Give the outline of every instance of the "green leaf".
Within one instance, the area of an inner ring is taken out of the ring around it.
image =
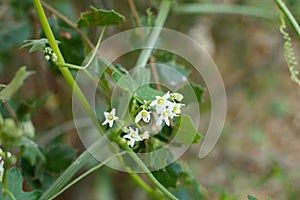
[[[117,25],[121,24],[125,19],[125,17],[118,13],[113,10],[107,11],[109,10],[105,10],[94,8],[96,7],[91,6],[91,11],[89,11],[82,13],[78,21],[77,20],[77,25],[78,27],[93,26],[100,26]]]
[[[165,168],[167,172],[171,175],[176,178],[179,178],[182,174],[183,172],[181,167],[178,163],[174,162],[172,163]]]
[[[74,150],[70,147],[61,144],[57,144],[45,150],[46,164],[46,169],[52,172],[59,173],[65,169],[71,164],[74,159],[76,155]]]
[[[43,154],[40,150],[37,144],[33,141],[25,137],[23,137],[21,141],[21,157],[25,159],[29,162],[31,166],[35,166],[35,164],[39,161],[45,162],[45,158]]]
[[[17,115],[19,120],[23,120],[27,121],[28,120],[28,116],[32,115],[35,112],[44,105],[49,98],[52,94],[49,92],[47,92],[47,93],[32,100],[28,101],[26,101],[20,104],[17,108]]]
[[[197,143],[201,138],[202,137],[198,132],[194,125],[190,116],[186,115],[181,115],[178,119],[179,125],[173,128],[173,135],[176,135],[176,139],[177,141],[186,145],[189,145]]]
[[[250,195],[247,196],[248,200],[258,200],[258,199]]]
[[[30,71],[26,71],[26,67],[21,67],[17,72],[15,76],[12,81],[11,81],[9,85],[8,85],[3,89],[0,92],[0,103],[4,101],[6,101],[23,85],[23,81],[29,76],[33,74],[35,72]]]
[[[175,188],[176,186],[176,184],[177,178],[173,177],[169,172],[164,169],[159,169],[161,170],[154,171],[152,172],[153,174],[157,179],[160,183],[166,187],[170,187]]]
[[[184,98],[183,102],[186,104],[197,102],[203,102],[203,98],[202,97],[205,90],[202,86],[192,83],[185,85],[177,91],[181,94],[186,97],[190,97],[188,98]],[[193,97],[195,98],[192,98]]]
[[[37,51],[44,51],[45,47],[46,49],[46,44],[49,44],[48,39],[44,38],[40,39],[34,40],[25,40],[24,42],[25,44],[20,47],[23,48],[30,48],[29,51],[31,53]],[[59,44],[60,42],[56,40],[56,43]]]
[[[135,92],[136,97],[138,97],[138,98],[143,100],[150,101],[154,100],[156,96],[161,96],[165,93],[159,91],[155,89],[154,89],[148,85],[144,85],[144,86],[138,88]]]
[[[112,79],[116,82],[117,86],[118,86],[126,91],[128,91],[132,93],[135,91],[136,87],[137,87],[135,82],[129,74],[128,75],[124,75],[118,72],[114,72],[112,75]]]
[[[41,195],[39,191],[24,192],[22,188],[23,182],[21,174],[19,171],[16,167],[12,167],[8,172],[8,183],[7,188],[10,193],[14,196],[16,200],[37,200],[40,196]],[[0,193],[0,199],[3,200],[11,200],[11,198],[7,195],[5,195],[1,192]],[[2,191],[3,190],[3,186],[1,182],[0,186],[0,190]]]

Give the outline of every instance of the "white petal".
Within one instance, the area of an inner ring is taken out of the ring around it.
[[[102,125],[106,125],[109,121],[110,120],[106,119],[105,120],[102,124]]]
[[[141,112],[139,112],[135,118],[135,123],[137,123],[141,120],[142,116],[141,117]]]
[[[153,101],[152,101],[150,105],[151,107],[157,104],[157,99]]]
[[[109,127],[112,127],[114,122],[113,120],[109,120],[108,124],[109,122]]]
[[[114,116],[116,111],[114,107],[111,112],[112,116],[113,114]]]

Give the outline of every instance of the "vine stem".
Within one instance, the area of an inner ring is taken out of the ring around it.
[[[91,168],[87,171],[78,177],[54,195],[47,200],[51,200],[55,198],[71,187],[85,177],[91,173],[97,170],[107,163],[108,162],[117,156],[120,156],[127,152],[123,152],[116,154],[109,157],[99,164]]]
[[[79,100],[81,104],[90,117],[98,128],[99,132],[103,132],[102,127],[99,125],[98,120],[94,112],[78,85],[77,85],[68,68],[62,66],[66,63],[59,49],[54,36],[48,22],[42,6],[40,0],[33,0],[34,5],[43,28],[50,45],[53,51],[57,55],[58,63],[58,68],[67,82],[73,89],[73,91]],[[79,169],[85,165],[92,157],[89,151],[85,151],[57,180],[42,196],[39,200],[46,200],[57,193]],[[146,174],[149,178],[160,190],[165,196],[172,200],[177,200],[177,198],[172,194],[153,176],[149,170],[145,165],[133,151],[127,146],[126,146],[134,160],[146,171]],[[162,0],[160,7],[160,11],[155,24],[157,28],[162,28],[170,9],[171,4],[171,0]],[[143,50],[139,58],[140,60],[138,66],[144,66],[147,62],[151,54],[152,49],[143,49]],[[160,29],[156,29],[151,32],[148,42],[148,46],[153,46],[157,40],[160,33]]]
[[[62,67],[65,63],[64,59],[58,46],[49,24],[42,6],[40,0],[33,0],[34,5],[36,10],[41,24],[43,28],[50,45],[53,51],[57,56],[58,64],[58,68],[67,82],[73,90],[73,91],[83,107],[97,128],[100,132],[103,132],[102,127],[99,125],[97,117],[94,112],[88,101],[77,84],[76,83],[73,77],[68,68],[64,67]]]
[[[126,150],[130,152],[129,154],[132,158],[145,172],[145,173],[147,176],[160,191],[167,197],[171,200],[178,200],[178,198],[176,197],[161,184],[154,176],[147,167],[133,151],[127,144],[121,144],[122,147]]]
[[[159,8],[159,12],[157,18],[155,22],[155,29],[153,29],[146,44],[146,47],[153,47],[157,41],[162,28],[164,24],[169,13],[172,2],[172,0],[162,0],[162,1]],[[144,68],[148,61],[150,57],[152,52],[152,48],[144,48],[141,53],[135,66]]]
[[[300,29],[299,25],[296,20],[292,14],[286,6],[284,2],[281,0],[274,0],[274,1],[277,5],[278,7],[283,13],[286,17],[290,23],[292,27],[296,33],[299,38],[300,36]]]

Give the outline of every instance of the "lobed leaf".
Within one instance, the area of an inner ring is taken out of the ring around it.
[[[26,71],[26,67],[21,67],[17,72],[15,76],[11,82],[5,88],[0,91],[0,103],[6,101],[11,98],[12,95],[23,85],[23,81],[28,77],[34,73],[35,72],[30,71]]]
[[[24,192],[22,188],[23,182],[21,174],[19,171],[16,167],[12,167],[8,172],[8,183],[7,188],[10,193],[18,200],[37,200],[41,194],[40,193],[39,191]],[[1,191],[0,193],[0,199],[3,200],[11,200],[11,199],[8,195],[4,195]],[[0,190],[3,191],[3,186],[1,182],[0,186]]]
[[[121,24],[125,19],[125,17],[118,13],[113,10],[107,11],[109,10],[105,10],[94,8],[96,7],[90,6],[91,10],[86,12],[81,13],[81,15],[78,21],[77,20],[77,25],[80,29],[80,27],[93,26],[100,26],[117,25]]]

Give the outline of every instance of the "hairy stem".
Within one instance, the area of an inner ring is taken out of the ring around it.
[[[290,23],[292,27],[296,33],[299,38],[300,36],[300,29],[299,25],[296,20],[292,14],[286,6],[284,2],[281,0],[274,0],[278,7],[283,13]]]
[[[33,0],[34,5],[38,15],[40,21],[53,52],[57,55],[58,63],[59,67],[58,68],[67,82],[73,90],[73,91],[83,107],[100,132],[103,132],[102,127],[99,125],[97,117],[94,112],[88,101],[77,84],[76,83],[73,77],[68,68],[62,67],[65,63],[64,59],[58,46],[49,24],[46,17],[45,13],[39,0]]]

